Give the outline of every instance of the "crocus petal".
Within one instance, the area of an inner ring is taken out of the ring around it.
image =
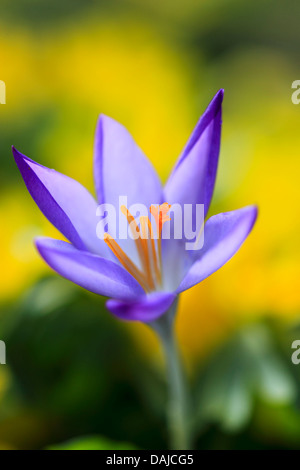
[[[42,257],[50,267],[62,276],[87,290],[100,295],[126,300],[133,299],[146,293],[133,277],[126,271],[122,267],[111,261],[90,253],[78,250],[72,245],[66,242],[49,238],[37,238],[36,243],[37,249]]]
[[[162,188],[156,172],[139,147],[138,147],[129,133],[122,125],[105,115],[101,115],[98,121],[95,139],[95,147],[94,174],[99,204],[103,203],[112,204],[117,211],[119,207],[119,196],[127,196],[128,209],[134,203],[144,204],[148,209],[151,204],[158,204],[162,202]]]
[[[216,176],[220,146],[221,128],[221,117],[222,111],[221,107],[223,98],[223,90],[220,90],[216,95],[199,121],[176,164],[174,169],[169,178],[164,189],[165,199],[169,204],[204,204],[204,211],[206,216],[209,207],[213,192]]]
[[[69,240],[79,249],[88,249],[96,253],[104,255],[108,251],[103,240],[97,238],[96,231],[97,224],[99,221],[96,216],[97,203],[89,192],[78,182],[56,171],[40,165],[13,148],[13,155],[30,194],[42,212],[55,227]]]
[[[181,283],[176,293],[179,293],[197,284],[222,267],[238,250],[250,232],[255,222],[257,215],[257,208],[254,206],[249,206],[235,211],[219,214],[211,217],[205,225],[204,232],[204,244],[202,248],[199,252],[199,258],[194,263]]]
[[[130,302],[123,302],[113,299],[108,300],[106,304],[109,311],[118,317],[124,320],[133,320],[147,323],[156,319],[162,315],[170,308],[176,297],[175,293],[158,292],[146,295],[145,295],[137,300]]]

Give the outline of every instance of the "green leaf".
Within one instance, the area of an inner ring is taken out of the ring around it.
[[[83,437],[80,437],[67,441],[66,442],[48,447],[49,450],[137,450],[137,448],[130,444],[125,442],[115,442],[101,436],[87,436]]]
[[[265,324],[257,324],[245,327],[239,331],[218,351],[214,355],[201,375],[196,389],[197,411],[195,422],[195,427],[201,429],[208,424],[217,423],[224,431],[235,432],[246,426],[251,418],[255,402],[257,398],[271,405],[284,405],[291,404],[296,398],[296,387],[295,382],[283,358],[277,350],[272,330]]]

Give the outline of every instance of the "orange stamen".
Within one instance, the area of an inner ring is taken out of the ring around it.
[[[147,266],[147,262],[146,258],[145,247],[143,241],[140,236],[140,230],[138,225],[135,219],[126,207],[124,205],[120,207],[122,212],[126,217],[135,241],[138,253],[143,269],[146,270]],[[136,234],[138,234],[137,238]]]
[[[104,233],[104,240],[114,254],[123,266],[140,284],[144,288],[145,292],[149,290],[147,284],[147,282],[144,275],[130,259],[114,239],[108,233]]]
[[[161,273],[162,271],[162,264],[161,243],[161,234],[164,223],[171,220],[171,219],[168,214],[167,214],[171,207],[172,206],[167,203],[166,202],[158,206],[151,205],[150,207],[150,211],[154,218],[156,223],[157,231],[157,245],[158,251],[159,267]]]
[[[161,273],[159,268],[156,250],[154,237],[153,228],[149,218],[148,216],[147,219],[148,228],[150,235],[151,251],[153,263],[154,270],[156,279],[159,285],[161,285],[161,281],[162,281],[161,277]]]
[[[155,220],[157,229],[157,234],[158,238],[160,237],[164,223],[171,220],[171,219],[167,213],[170,210],[171,206],[166,202],[158,206],[151,205],[150,208],[150,212],[153,216]]]
[[[140,219],[142,234],[142,239],[144,251],[146,266],[145,265],[146,271],[146,276],[150,286],[154,289],[154,283],[152,275],[150,260],[149,253],[149,249],[148,245],[149,241],[148,236],[148,226],[147,221],[148,217],[142,216],[141,215]]]
[[[157,251],[156,249],[155,238],[152,225],[148,216],[141,216],[140,219],[141,230],[135,219],[125,206],[121,206],[121,211],[126,217],[134,238],[142,268],[141,271],[130,259],[115,240],[106,232],[104,236],[104,240],[116,257],[127,271],[137,280],[146,292],[150,292],[154,290],[157,285],[162,286],[162,266],[161,243],[161,235],[163,224],[167,221],[171,220],[167,214],[171,206],[165,203],[158,206],[151,206],[150,211],[154,218],[156,223],[157,239]]]

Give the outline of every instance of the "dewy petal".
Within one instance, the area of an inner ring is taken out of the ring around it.
[[[166,201],[170,204],[178,203],[181,204],[204,204],[205,214],[207,214],[214,188],[216,176],[220,146],[221,128],[221,121],[223,94],[223,90],[220,90],[216,95],[199,121],[176,164],[166,184],[164,192]]]
[[[137,300],[130,302],[124,302],[113,299],[108,300],[106,304],[109,311],[118,317],[124,320],[139,321],[146,323],[153,321],[165,313],[170,308],[176,297],[176,294],[164,292],[157,292],[151,294],[145,295]]]
[[[190,269],[177,290],[177,294],[197,284],[219,269],[235,254],[249,234],[255,222],[257,215],[257,208],[254,206],[249,206],[235,211],[219,214],[211,217],[204,226],[204,243],[203,247],[199,252],[199,256]]]
[[[124,300],[131,300],[146,293],[130,274],[120,266],[113,262],[96,255],[76,249],[74,246],[66,242],[49,238],[37,238],[36,243],[38,251],[47,264],[60,275],[87,290],[97,294]]]
[[[97,224],[99,221],[96,216],[97,203],[90,193],[78,182],[56,171],[43,166],[30,159],[13,148],[13,155],[29,192],[40,209],[52,224],[70,241],[79,249],[87,249],[93,252],[103,255],[108,252],[103,240],[97,238],[96,231]]]
[[[148,208],[153,204],[160,204],[162,202],[162,186],[154,169],[139,147],[138,147],[129,133],[122,125],[105,115],[101,115],[99,118],[96,131],[94,154],[94,174],[99,204],[104,203],[112,204],[118,211],[119,205],[119,196],[126,196],[128,200],[127,208],[136,203],[144,204]]]

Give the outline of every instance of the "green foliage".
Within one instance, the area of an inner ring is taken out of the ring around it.
[[[265,325],[251,325],[241,330],[226,344],[217,352],[201,373],[201,377],[197,387],[199,391],[197,423],[204,427],[208,422],[218,422],[223,429],[230,432],[239,430],[249,423],[254,409],[255,399],[259,399],[268,403],[276,405],[285,405],[294,400],[296,395],[296,384],[276,348],[271,330]]]
[[[78,435],[97,434],[104,435],[116,441],[130,440],[140,447],[165,445],[164,414],[160,401],[164,399],[164,388],[160,377],[145,360],[134,342],[125,324],[106,312],[103,299],[87,293],[56,276],[44,279],[33,288],[13,311],[8,309],[7,313],[2,315],[0,323],[0,335],[6,342],[9,366],[12,379],[12,386],[0,409],[6,411],[0,430],[0,441],[5,440],[10,423],[24,419],[24,413],[34,416],[37,429],[31,437],[36,446],[42,447],[52,442],[60,442]],[[27,436],[12,432],[12,442],[18,447],[29,447],[33,444],[27,442]],[[47,429],[47,433],[37,433],[40,425]],[[8,411],[12,402],[12,411]]]
[[[57,445],[51,446],[47,449],[54,450],[137,450],[137,448],[127,443],[117,443],[109,440],[103,437],[97,436],[87,436],[85,437],[77,438]]]
[[[162,368],[159,372],[141,355],[125,323],[119,321],[105,311],[104,301],[98,297],[87,293],[60,278],[54,276],[40,280],[13,309],[6,306],[0,318],[0,335],[7,345],[8,365],[5,370],[9,382],[1,403],[0,414],[0,448],[102,449],[167,448],[165,424],[166,391]],[[300,436],[300,415],[297,404],[300,396],[300,369],[291,363],[291,342],[300,337],[298,327],[289,330],[278,324],[265,321],[241,328],[214,353],[197,373],[193,383],[194,417],[198,448],[299,448]]]

